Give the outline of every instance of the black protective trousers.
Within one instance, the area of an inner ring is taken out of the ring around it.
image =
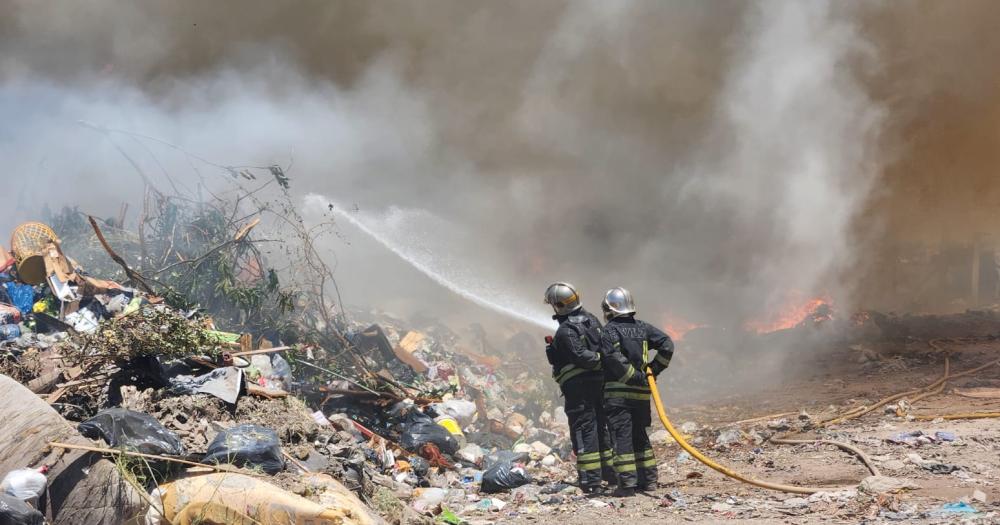
[[[619,487],[623,488],[654,489],[657,483],[657,465],[646,429],[651,425],[651,414],[649,401],[609,399],[606,408],[614,444],[614,467],[617,474]]]
[[[602,479],[614,484],[616,478],[612,463],[613,448],[608,422],[603,405],[603,379],[597,378],[580,377],[568,380],[561,387],[565,400],[565,412],[568,418],[572,446],[577,459],[577,468],[580,486],[584,488],[600,487]]]

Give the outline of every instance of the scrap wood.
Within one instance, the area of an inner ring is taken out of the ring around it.
[[[72,450],[80,450],[113,455],[122,455],[175,463],[198,467],[202,467],[221,472],[249,475],[259,477],[264,477],[263,475],[225,465],[216,465],[194,462],[170,457],[111,448],[106,448],[82,445],[78,445],[56,442],[49,442],[48,445],[53,448],[58,448]]]
[[[936,415],[917,415],[912,417],[918,420],[928,420],[941,419],[946,420],[971,419],[1000,418],[1000,412],[982,412],[978,413],[965,413]]]
[[[257,226],[262,220],[258,217],[253,220],[242,227],[234,237],[233,240],[236,242],[242,241],[250,232],[253,228]]]
[[[966,389],[956,388],[952,391],[957,395],[972,398],[987,399],[1000,398],[1000,388],[994,388],[980,387],[978,388],[970,388]]]
[[[766,421],[780,418],[795,415],[798,413],[796,412],[784,412],[782,413],[772,414],[733,422],[728,425],[742,425],[762,421]]]
[[[281,347],[267,348],[235,352],[229,354],[234,357],[242,357],[256,355],[275,353],[296,349],[294,346],[279,346]]]
[[[88,215],[88,219],[101,245],[113,260],[122,267],[128,277],[143,289],[147,294],[154,294],[152,288],[148,285],[143,277],[129,266],[122,257],[117,254],[111,247],[105,238],[98,225],[94,217]]]
[[[308,473],[312,471],[305,465],[292,456],[286,451],[282,449],[282,454],[287,460],[293,464],[302,471]]]
[[[405,396],[403,397],[414,397],[414,394],[408,389],[404,386],[397,382],[387,370],[383,369],[376,375],[377,378],[382,380],[386,383],[395,388]]]
[[[391,401],[399,402],[404,400],[404,398],[391,393],[386,392],[374,394],[364,391],[345,389],[332,389],[325,387],[321,387],[320,391],[327,394],[327,400],[332,397],[338,395],[342,395],[352,397],[385,398]],[[423,406],[440,402],[440,399],[424,397],[411,398],[416,405]]]
[[[289,395],[286,391],[278,389],[271,389],[260,386],[251,382],[246,382],[247,393],[261,397],[265,397],[270,399],[283,398]]]

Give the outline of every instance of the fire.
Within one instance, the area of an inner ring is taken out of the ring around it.
[[[681,341],[687,333],[694,329],[704,327],[705,325],[695,323],[673,315],[669,313],[663,316],[662,323],[663,330],[675,341]]]
[[[804,301],[791,299],[787,302],[785,306],[766,318],[747,321],[744,325],[744,329],[761,334],[769,333],[796,327],[805,321],[810,319],[817,323],[831,319],[830,308],[830,301],[823,297],[816,297]]]

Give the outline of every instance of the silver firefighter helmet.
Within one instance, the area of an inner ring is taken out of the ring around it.
[[[557,315],[566,315],[575,311],[581,307],[580,297],[574,286],[568,283],[562,282],[557,282],[552,284],[546,289],[544,301],[551,306]]]
[[[623,315],[635,314],[636,312],[634,301],[631,293],[626,288],[618,287],[610,290],[606,293],[602,305],[602,309],[606,320],[610,320]]]

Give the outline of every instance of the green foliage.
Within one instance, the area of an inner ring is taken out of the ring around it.
[[[197,323],[189,320],[171,309],[158,307],[151,305],[143,305],[133,313],[114,319],[103,321],[94,333],[81,336],[88,355],[101,355],[119,361],[125,361],[142,356],[160,356],[180,358],[201,354],[213,355],[218,353],[216,339]]]
[[[117,228],[113,220],[102,222],[102,231],[114,250],[145,278],[170,306],[181,309],[203,308],[212,315],[218,325],[232,331],[277,333],[282,339],[296,340],[301,338],[301,313],[296,310],[302,302],[302,292],[283,285],[277,268],[269,267],[251,238],[236,240],[235,236],[245,222],[234,220],[236,204],[217,202],[212,204],[194,203],[182,199],[162,198],[157,213],[136,233]],[[75,208],[66,208],[45,218],[61,238],[65,253],[79,263],[89,275],[124,283],[127,277],[121,267],[115,264],[100,245],[85,216]]]

